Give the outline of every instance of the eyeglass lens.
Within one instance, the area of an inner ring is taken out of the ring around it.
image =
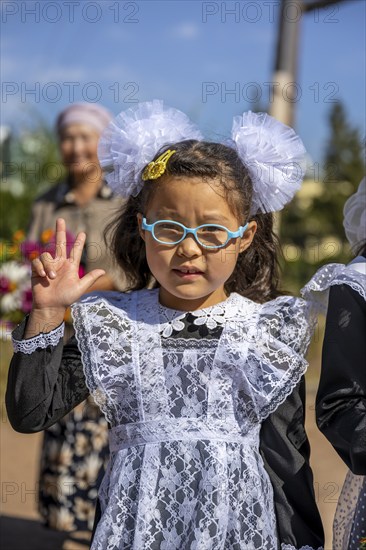
[[[196,233],[198,242],[204,246],[209,246],[211,247],[220,246],[226,243],[229,237],[228,232],[224,229],[214,225],[208,225],[201,228]],[[157,223],[154,227],[154,235],[156,239],[165,243],[170,244],[178,243],[184,237],[184,229],[180,226],[178,224],[162,222],[163,223]]]

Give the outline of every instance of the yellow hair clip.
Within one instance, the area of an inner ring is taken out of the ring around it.
[[[170,158],[177,150],[167,150],[154,161],[150,162],[146,167],[143,172],[142,176],[142,180],[146,181],[147,180],[152,180],[157,179],[165,172],[167,163]]]

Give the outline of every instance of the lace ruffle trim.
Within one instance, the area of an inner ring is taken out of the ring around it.
[[[366,276],[352,268],[352,265],[346,266],[342,264],[328,264],[319,269],[309,282],[301,289],[302,296],[306,299],[321,312],[325,313],[328,305],[328,292],[330,287],[336,285],[348,285],[355,291],[366,301]]]
[[[45,349],[49,346],[55,347],[64,336],[64,323],[63,323],[48,333],[41,333],[35,337],[23,340],[16,340],[13,336],[12,338],[13,348],[15,353],[20,352],[24,354],[30,354],[34,353],[38,349]]]
[[[316,549],[312,547],[307,545],[300,548],[296,548],[295,546],[288,544],[281,544],[281,550],[324,550],[323,546]]]
[[[85,312],[86,303],[92,303],[99,299],[99,294],[84,297],[82,302],[75,303],[71,306],[71,310],[75,335],[81,355],[86,384],[95,402],[109,423],[113,421],[110,417],[107,405],[107,396],[96,383],[93,368],[93,362],[89,353],[90,339],[90,335],[88,331],[87,320],[87,316]]]
[[[307,370],[308,364],[306,360],[294,356],[289,358],[291,365],[289,369],[287,379],[279,389],[270,396],[270,400],[267,405],[264,406],[261,412],[261,420],[263,421],[283,403],[292,392],[293,390]]]

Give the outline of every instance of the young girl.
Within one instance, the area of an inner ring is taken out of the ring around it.
[[[79,279],[77,271],[86,234],[80,233],[68,259],[65,250],[65,222],[57,220],[57,257],[45,255],[33,263],[33,311],[28,319],[14,333],[15,354],[9,376],[7,403],[10,419],[20,401],[27,400],[30,418],[42,406],[50,420],[65,411],[54,410],[58,392],[73,395],[74,404],[85,398],[85,385],[76,368],[82,360],[87,387],[110,423],[110,463],[99,493],[101,512],[92,545],[93,550],[133,549],[138,550],[294,549],[294,544],[283,544],[278,534],[272,486],[259,450],[261,424],[291,393],[307,367],[304,357],[311,333],[305,301],[287,296],[279,296],[276,257],[276,243],[272,230],[272,211],[280,210],[301,185],[305,148],[293,131],[266,115],[249,113],[234,119],[232,142],[227,145],[206,142],[185,115],[173,109],[164,109],[162,102],[152,102],[118,115],[105,134],[100,147],[101,164],[106,168],[108,184],[129,200],[115,226],[112,241],[115,256],[130,279],[131,293],[97,293],[78,299],[104,271],[96,270]],[[77,340],[64,347],[61,342],[63,310],[72,303]],[[19,382],[22,371],[36,362],[33,388]],[[37,384],[49,386],[47,397],[41,402],[35,390]]]

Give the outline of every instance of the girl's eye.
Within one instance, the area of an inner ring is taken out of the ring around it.
[[[220,232],[224,231],[223,229],[217,226],[214,225],[210,226],[202,227],[200,231],[205,232],[211,233],[214,232]]]
[[[168,223],[160,223],[155,226],[159,229],[165,230],[176,231],[180,231],[181,229],[180,227],[174,224]]]

